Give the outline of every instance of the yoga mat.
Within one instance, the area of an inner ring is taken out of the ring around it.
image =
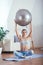
[[[25,58],[19,58],[17,57],[5,58],[2,60],[9,61],[20,61],[27,60],[35,58],[39,58],[43,57],[43,54],[32,54],[34,55],[28,56]]]

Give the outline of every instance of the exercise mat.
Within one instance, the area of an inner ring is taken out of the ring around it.
[[[15,57],[5,58],[2,60],[9,61],[18,61],[29,60],[35,58],[41,58],[42,57],[43,59],[43,54],[32,54],[34,55],[24,57],[20,58],[22,57]]]

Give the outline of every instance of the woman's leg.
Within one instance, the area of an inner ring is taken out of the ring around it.
[[[34,51],[33,50],[29,50],[27,51],[26,52],[26,56],[29,56],[34,54]]]
[[[21,51],[20,52],[16,51],[14,51],[14,55],[17,57],[22,57],[23,55]]]

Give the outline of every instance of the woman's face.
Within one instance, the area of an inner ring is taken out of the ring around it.
[[[23,36],[27,35],[27,31],[25,30],[23,30],[22,33]]]

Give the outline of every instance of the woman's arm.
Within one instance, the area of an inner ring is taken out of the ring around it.
[[[32,37],[32,24],[30,22],[30,32],[27,37],[28,39],[30,36],[32,44],[32,49],[35,50],[34,43]]]
[[[15,31],[18,38],[19,40],[21,36],[20,36],[18,31],[17,30],[17,24],[15,22]]]
[[[34,43],[32,39],[32,49],[35,50]]]
[[[27,37],[27,38],[32,37],[32,24],[30,22],[30,32]]]

